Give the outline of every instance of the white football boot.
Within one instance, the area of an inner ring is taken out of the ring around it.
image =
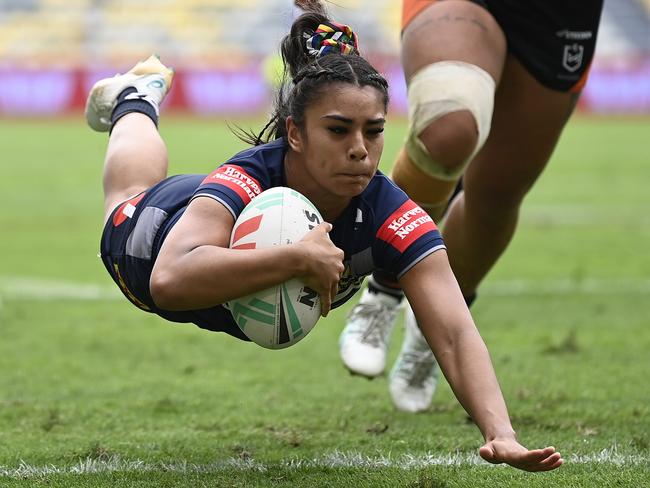
[[[128,95],[125,99],[139,99],[149,102],[155,109],[158,115],[160,104],[171,87],[174,71],[163,64],[157,56],[153,55],[147,59],[138,63],[125,74],[118,74],[113,77],[100,80],[92,87],[86,103],[85,116],[90,128],[100,132],[106,132],[110,130],[111,124],[111,115],[117,103],[117,98],[127,87],[134,87],[137,91]]]
[[[438,364],[429,346],[419,328],[412,310],[408,307],[405,320],[405,332],[404,341],[398,357],[391,371],[389,381],[389,389],[392,400],[396,408],[403,411],[414,413],[424,411],[430,407],[437,383],[439,372]]]
[[[373,378],[382,374],[385,370],[387,349],[400,305],[400,300],[383,292],[372,293],[365,289],[359,302],[349,313],[346,325],[339,339],[340,356],[344,365],[351,373]]]

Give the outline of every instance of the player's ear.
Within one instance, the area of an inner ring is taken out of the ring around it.
[[[302,152],[302,141],[300,128],[298,127],[293,118],[290,115],[286,120],[286,127],[287,139],[288,143],[292,150],[298,153]]]

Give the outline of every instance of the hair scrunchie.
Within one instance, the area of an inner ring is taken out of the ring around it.
[[[334,52],[345,54],[351,54],[359,51],[358,41],[358,37],[349,26],[332,22],[320,24],[312,36],[305,34],[307,50],[310,56],[319,57]]]

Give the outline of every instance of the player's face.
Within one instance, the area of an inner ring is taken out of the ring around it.
[[[323,190],[337,196],[351,198],[363,192],[376,172],[383,149],[384,141],[383,133],[385,120],[385,113],[382,95],[377,89],[369,86],[360,87],[344,83],[337,83],[328,87],[326,91],[306,109],[303,129],[298,131],[299,147],[308,177]]]

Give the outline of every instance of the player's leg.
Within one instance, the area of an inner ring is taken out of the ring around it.
[[[392,178],[408,195],[425,209],[436,220],[440,220],[455,187],[464,170],[483,144],[489,133],[495,87],[499,84],[506,53],[506,42],[502,30],[487,10],[471,1],[450,0],[436,2],[419,14],[403,31],[402,44],[402,61],[409,94],[409,131],[405,145],[399,155],[392,172]]]
[[[92,129],[99,131],[111,131],[104,167],[103,183],[106,220],[115,206],[165,178],[167,174],[167,150],[156,128],[159,106],[171,86],[173,75],[173,71],[163,65],[158,58],[153,56],[143,62],[139,63],[127,73],[101,80],[95,84],[89,95],[86,107],[86,118]]]
[[[119,120],[111,134],[105,159],[103,177],[105,221],[117,205],[135,195],[152,186],[167,176],[167,151],[164,143],[150,118],[143,114],[134,112],[126,115]]]
[[[508,245],[514,233],[522,200],[541,173],[550,158],[561,132],[577,101],[577,94],[552,90],[543,86],[512,56],[508,56],[501,83],[497,91],[491,132],[487,142],[464,174],[464,192],[454,201],[447,216],[443,233],[448,248],[450,263],[465,296],[471,295]]]
[[[449,0],[432,3],[404,28],[402,42],[402,59],[409,90],[409,134],[407,142],[394,167],[392,177],[399,186],[436,219],[440,217],[465,167],[488,133],[495,85],[499,82],[506,46],[503,33],[488,11],[473,2],[460,0]],[[343,363],[351,371],[371,378],[384,372],[388,340],[402,295],[396,284],[376,272],[358,306],[353,309],[340,339],[340,352]]]
[[[450,262],[465,297],[473,296],[479,283],[504,251],[514,234],[521,202],[546,165],[577,99],[575,94],[551,90],[542,85],[512,56],[508,56],[495,98],[494,114],[490,134],[484,146],[470,164],[463,176],[464,189],[451,205],[444,225],[443,234],[448,249]],[[391,374],[390,392],[395,405],[402,410],[417,411],[428,408],[433,392],[428,382],[418,382],[420,372],[428,364],[424,355],[419,367],[416,361],[410,360],[424,344],[424,340],[411,333],[410,340],[406,341]],[[405,364],[412,367],[410,377]]]

